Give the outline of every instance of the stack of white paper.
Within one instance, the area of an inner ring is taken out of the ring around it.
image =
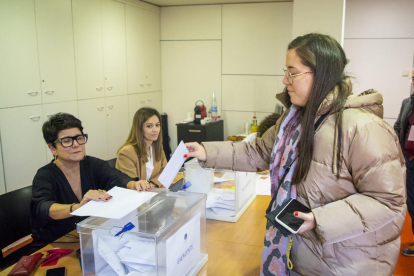
[[[99,236],[99,231],[95,230],[93,234],[94,240],[98,240],[97,248],[93,247],[100,258],[99,259],[95,253],[95,268],[99,271],[98,276],[111,276],[146,275],[151,274],[156,271],[155,244],[151,244],[140,240],[128,241],[125,239],[115,239]],[[100,267],[104,268],[99,270]]]
[[[217,215],[232,216],[234,216],[235,204],[235,195],[234,190],[213,189],[207,196],[206,207],[206,208],[211,210],[212,211]]]
[[[228,172],[224,173],[221,177],[216,177],[215,175],[214,179],[214,183],[221,183],[226,181],[235,180],[235,173],[233,172]]]
[[[114,197],[107,202],[99,201],[90,201],[83,206],[71,213],[72,215],[79,216],[94,216],[108,218],[119,219],[125,216],[133,211],[156,195],[158,193],[150,192],[136,192],[138,191],[119,187],[114,187],[110,190],[106,192]]]
[[[125,247],[118,251],[117,254],[123,264],[127,267],[129,271],[137,271],[141,273],[144,273],[151,269],[154,269],[156,264],[155,259],[155,244],[152,244],[135,241],[131,241],[125,245]]]

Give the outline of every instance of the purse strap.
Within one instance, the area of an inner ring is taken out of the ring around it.
[[[202,102],[202,106],[204,106],[204,102],[201,100],[197,100],[195,104],[196,107],[198,102]]]
[[[296,157],[287,167],[278,187],[274,194],[270,203],[266,211],[266,215],[267,214],[270,212],[276,198],[281,185],[282,185],[285,179],[285,178],[290,170],[292,165],[295,161],[298,158]],[[325,118],[329,115],[329,112],[326,113],[320,116],[314,126],[315,131],[316,131]]]

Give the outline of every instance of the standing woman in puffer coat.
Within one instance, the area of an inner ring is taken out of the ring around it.
[[[186,143],[189,152],[186,157],[197,157],[201,166],[246,171],[261,171],[271,168],[272,198],[270,209],[275,210],[291,198],[295,198],[311,209],[310,213],[293,212],[295,216],[303,219],[304,223],[298,234],[287,234],[267,222],[262,258],[261,275],[365,275],[392,275],[399,257],[400,237],[406,213],[405,196],[405,167],[397,136],[391,126],[382,120],[383,112],[382,95],[372,89],[353,96],[351,83],[344,71],[347,61],[344,51],[338,42],[330,36],[312,33],[296,38],[288,46],[284,79],[285,91],[277,96],[288,109],[272,128],[254,142],[233,144],[229,142],[211,143]],[[294,267],[290,270],[287,265],[289,258]],[[290,253],[287,245],[292,238]]]

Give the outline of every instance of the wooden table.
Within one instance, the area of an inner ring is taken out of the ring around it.
[[[207,245],[208,261],[199,273],[198,276],[212,275],[216,276],[225,275],[260,275],[260,270],[261,258],[266,224],[265,211],[270,201],[270,196],[257,196],[256,198],[236,223],[213,220],[207,219],[206,225],[207,231]],[[56,266],[40,267],[40,261],[35,270],[31,275],[44,276],[47,269],[61,267],[67,267],[67,276],[77,276],[82,275],[78,259],[75,252],[79,247],[79,243],[51,243],[37,252],[40,252],[57,247],[68,249],[74,249],[74,252],[61,258]],[[1,272],[0,276],[6,276],[13,266]],[[57,241],[70,241],[70,238],[64,237]],[[70,232],[77,235],[76,230]]]

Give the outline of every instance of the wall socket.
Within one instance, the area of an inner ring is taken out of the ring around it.
[[[403,70],[402,73],[402,77],[409,77],[410,71],[411,70]]]

